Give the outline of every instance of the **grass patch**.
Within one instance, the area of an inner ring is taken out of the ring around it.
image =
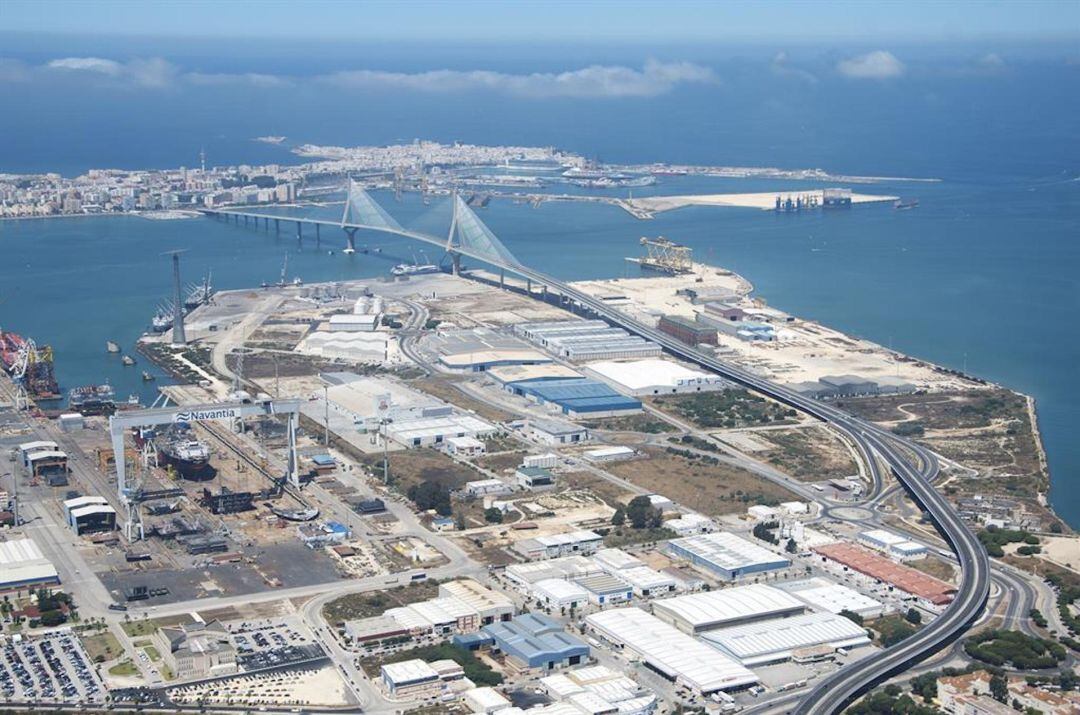
[[[676,538],[677,534],[671,530],[664,527],[635,529],[627,526],[613,528],[604,533],[605,529],[601,529],[597,532],[603,534],[605,547],[613,548],[642,543],[653,543],[670,539]]]
[[[1065,647],[1053,641],[1029,636],[1019,631],[989,630],[970,637],[964,643],[965,653],[976,660],[996,666],[1008,665],[1023,670],[1055,668],[1066,656]]]
[[[139,673],[138,669],[131,660],[125,660],[109,668],[108,673],[115,676],[133,676]]]
[[[877,634],[879,644],[885,647],[893,646],[914,634],[917,628],[898,614],[892,614],[873,621],[869,625]]]
[[[155,619],[145,619],[126,621],[121,624],[124,631],[129,637],[138,638],[150,636],[154,634],[159,628],[164,627],[190,623],[194,620],[190,615],[185,614],[183,615],[167,617]]]
[[[701,427],[710,429],[721,428],[727,429],[763,425],[794,423],[797,419],[797,412],[793,409],[743,389],[731,389],[713,392],[655,398],[652,402],[658,407],[672,411]]]
[[[323,617],[332,624],[339,624],[349,620],[365,618],[381,615],[387,609],[401,606],[435,597],[438,593],[438,580],[426,580],[381,591],[347,594],[325,604],[323,608]]]
[[[122,647],[116,637],[107,630],[91,636],[81,636],[82,643],[91,661],[99,663],[119,657],[123,651]]]
[[[644,433],[649,434],[657,434],[677,431],[676,427],[667,422],[647,413],[618,417],[610,417],[582,422],[583,426],[591,430]]]
[[[161,655],[157,649],[153,645],[149,645],[144,648],[145,652],[152,662],[157,662],[161,660]]]
[[[952,580],[955,574],[955,567],[947,561],[931,555],[925,557],[906,562],[907,565],[917,570],[944,581],[948,582]]]
[[[797,479],[811,481],[848,477],[858,473],[858,466],[845,444],[829,430],[815,425],[803,428],[772,430],[756,433],[755,438],[767,440],[776,447],[765,454],[765,460],[787,474]]]

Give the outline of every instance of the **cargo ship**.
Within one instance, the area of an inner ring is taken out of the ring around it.
[[[22,385],[31,397],[44,400],[56,399],[61,396],[59,386],[55,377],[53,351],[49,345],[37,346],[33,340],[14,333],[0,330],[0,366],[13,380]]]
[[[103,415],[112,415],[116,412],[115,391],[108,383],[101,385],[89,385],[77,387],[69,391],[68,398],[68,408],[86,416]]]
[[[909,210],[918,207],[919,203],[918,199],[907,199],[909,200],[897,199],[893,205],[895,210]]]
[[[172,327],[174,315],[173,309],[170,304],[163,304],[158,307],[156,312],[152,319],[151,326],[154,333],[162,333],[167,331]]]
[[[195,437],[189,426],[182,424],[177,424],[168,430],[165,434],[155,438],[154,442],[158,452],[159,464],[164,467],[172,467],[180,477],[191,480],[201,481],[213,478],[215,473],[210,464],[210,450],[206,444]]]
[[[439,266],[432,264],[400,264],[393,267],[390,272],[395,276],[407,276],[440,273]]]

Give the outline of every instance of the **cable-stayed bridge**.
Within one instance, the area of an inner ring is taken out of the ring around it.
[[[961,567],[961,582],[952,604],[939,616],[914,635],[874,657],[854,662],[825,678],[799,701],[793,711],[799,715],[816,715],[839,712],[856,697],[903,669],[928,657],[962,635],[981,613],[989,596],[990,566],[986,551],[943,496],[930,483],[939,472],[937,457],[923,447],[846,413],[828,403],[818,401],[716,358],[626,314],[565,282],[521,264],[459,196],[451,195],[451,220],[445,237],[404,228],[355,182],[349,190],[341,222],[231,210],[204,210],[204,214],[237,221],[263,220],[267,230],[271,220],[280,231],[280,222],[295,222],[298,236],[302,236],[302,226],[314,224],[317,236],[322,226],[338,227],[346,233],[347,251],[355,250],[354,233],[364,230],[409,238],[443,248],[451,258],[454,273],[459,273],[461,256],[491,265],[505,273],[513,273],[556,294],[560,303],[597,316],[662,346],[670,353],[830,424],[854,442],[875,483],[866,498],[879,494],[884,482],[882,463],[924,510],[956,555]]]

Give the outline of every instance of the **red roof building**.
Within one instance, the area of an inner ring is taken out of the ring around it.
[[[881,582],[889,584],[938,606],[950,603],[955,595],[956,587],[912,568],[898,563],[862,547],[852,544],[843,542],[814,547],[813,551],[852,570]]]

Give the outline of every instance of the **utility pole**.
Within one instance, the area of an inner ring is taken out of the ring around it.
[[[384,416],[381,421],[384,452],[384,460],[383,464],[384,478],[384,485],[389,485],[389,470],[388,447],[388,439],[386,427],[387,422]]]
[[[329,445],[329,408],[328,389],[328,385],[324,385],[324,445],[328,447]]]

